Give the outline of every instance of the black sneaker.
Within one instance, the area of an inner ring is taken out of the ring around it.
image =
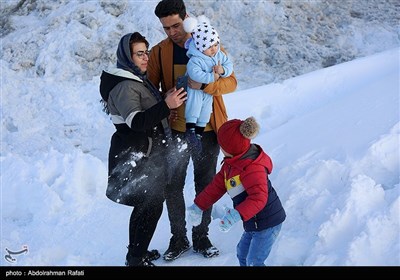
[[[147,251],[146,256],[145,254],[145,259],[149,260],[150,261],[154,261],[160,258],[160,252],[159,254],[158,250],[150,250],[152,251]]]
[[[169,247],[166,251],[163,256],[164,261],[172,261],[178,258],[185,252],[190,248],[190,244],[186,236],[181,238],[176,238],[173,236],[170,241]]]
[[[214,246],[213,246],[208,238],[209,237],[203,237],[201,238],[196,240],[195,238],[193,241],[193,250],[194,252],[202,254],[205,258],[211,258],[219,255],[219,250]]]

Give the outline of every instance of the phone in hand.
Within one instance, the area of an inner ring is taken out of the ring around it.
[[[183,87],[185,92],[186,90],[187,92],[188,80],[188,76],[184,75],[185,76],[180,76],[177,78],[176,89],[179,89]]]

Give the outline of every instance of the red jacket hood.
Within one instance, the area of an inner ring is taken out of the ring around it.
[[[245,170],[248,165],[252,163],[254,164],[258,164],[263,166],[268,170],[268,174],[272,173],[273,165],[271,158],[265,153],[260,145],[256,144],[252,144],[248,150],[243,153],[231,158],[226,157],[225,159],[224,157],[224,162],[240,170]],[[256,152],[253,147],[255,146],[258,150],[259,154],[256,157]]]

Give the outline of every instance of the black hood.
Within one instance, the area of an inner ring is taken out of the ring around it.
[[[103,101],[107,102],[111,90],[119,83],[125,80],[129,80],[138,81],[127,77],[119,76],[111,74],[105,71],[103,71],[100,78],[101,79],[100,86],[100,93],[103,100]]]

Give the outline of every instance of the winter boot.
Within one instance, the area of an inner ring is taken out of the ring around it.
[[[194,252],[202,254],[205,258],[209,258],[214,257],[219,255],[219,251],[216,247],[212,245],[208,237],[206,235],[205,237],[201,237],[196,239],[193,239],[193,250]]]
[[[125,265],[128,266],[146,266],[153,267],[155,266],[152,262],[145,258],[131,258],[128,260],[127,258]]]
[[[152,251],[147,251],[146,255],[145,253],[145,258],[150,261],[154,261],[160,258],[160,252],[159,254],[158,250],[150,250]]]
[[[164,260],[168,261],[172,261],[178,258],[185,252],[190,248],[190,244],[186,236],[177,238],[177,237],[172,236],[170,240],[169,248],[166,251],[163,256]]]
[[[133,255],[134,250],[132,245],[130,245],[126,248],[128,248],[128,252],[127,252],[125,265],[128,266],[156,266],[151,262],[154,260],[158,259],[160,256],[159,252],[156,250],[147,251],[144,255],[143,257],[138,257]]]
[[[185,137],[188,144],[188,147],[193,157],[194,156],[198,156],[201,154],[202,150],[201,135],[195,133],[194,127],[190,129],[187,129],[185,133]]]

